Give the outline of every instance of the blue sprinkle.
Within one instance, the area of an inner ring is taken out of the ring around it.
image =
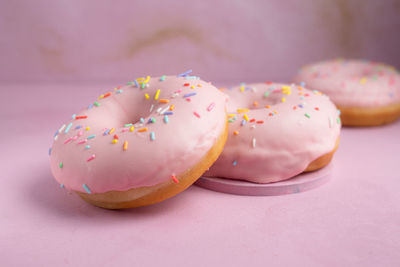
[[[303,108],[305,107],[301,104],[299,104],[298,107]]]
[[[59,134],[59,130],[57,130],[54,135],[54,137]]]
[[[195,76],[185,76],[186,81],[187,80],[196,79],[201,79],[199,77]]]
[[[247,122],[244,118],[241,122],[241,126],[245,125]]]
[[[188,70],[182,73],[177,75],[177,77],[184,77],[191,73],[193,71],[191,70],[192,69]]]
[[[237,160],[233,161],[233,166],[236,166],[237,165],[237,161],[235,161]]]
[[[190,93],[183,95],[183,98],[185,98],[196,95],[198,93],[192,92],[194,93]]]
[[[341,113],[341,112],[338,108],[337,111],[338,115],[342,114]]]
[[[163,115],[171,115],[175,114],[171,111],[166,111],[168,112],[164,112]]]
[[[107,135],[110,131],[112,129],[107,129],[103,134],[103,135]]]
[[[89,109],[93,108],[93,104],[91,104],[88,106],[88,110]]]
[[[68,133],[68,132],[72,126],[72,123],[69,123],[64,132],[65,134]]]
[[[144,123],[144,119],[142,118],[140,118],[140,122],[143,123]]]
[[[117,92],[115,93],[119,94],[123,92],[123,91],[124,90],[120,89],[115,91]]]
[[[160,77],[160,81],[164,81],[166,79],[166,75],[164,75]]]
[[[83,187],[88,194],[91,194],[91,190],[89,188],[86,184],[82,184]]]
[[[155,123],[156,121],[156,119],[152,117],[152,118],[149,119],[147,123]]]
[[[169,121],[168,117],[166,114],[164,117],[164,122],[167,124]]]
[[[96,137],[96,135],[91,135],[86,138],[88,139],[92,139]]]
[[[62,188],[64,188],[64,184],[60,184],[60,188],[64,189]]]
[[[139,84],[135,78],[134,82],[136,87],[139,88]]]
[[[90,149],[90,145],[87,145],[86,144],[85,149]]]
[[[52,149],[53,148],[49,148],[48,153],[49,157],[51,155]]]
[[[76,114],[73,114],[72,117],[72,119],[75,119],[76,118]]]
[[[79,129],[83,126],[79,125],[75,127],[75,130]]]
[[[156,133],[152,132],[151,131],[150,136],[151,141],[154,141],[155,139],[155,134]]]
[[[303,81],[298,84],[302,87],[305,87],[305,82]]]

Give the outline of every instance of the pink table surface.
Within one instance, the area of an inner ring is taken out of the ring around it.
[[[245,266],[400,266],[400,122],[379,128],[343,128],[340,147],[335,156],[332,179],[322,187],[304,193],[271,197],[254,197],[224,194],[193,186],[178,196],[154,206],[122,211],[110,211],[90,206],[73,194],[61,189],[51,176],[47,152],[52,140],[53,132],[73,113],[91,101],[103,87],[105,93],[110,87],[90,85],[12,85],[2,84],[0,88],[1,147],[0,210],[0,266]]]

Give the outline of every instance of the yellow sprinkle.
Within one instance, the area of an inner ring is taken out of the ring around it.
[[[150,77],[151,76],[147,76],[145,81],[142,83],[147,83],[149,81]]]
[[[271,106],[270,105],[266,105],[265,108],[270,108]]]
[[[192,89],[194,89],[196,87],[193,85],[189,87]]]
[[[249,112],[249,109],[237,109],[238,114],[239,113],[242,113]]]
[[[162,103],[169,103],[169,100],[167,99],[160,99],[159,102]]]
[[[284,102],[286,101],[286,98],[284,97],[282,97],[281,101]]]
[[[234,135],[238,135],[240,133],[238,131],[234,131],[233,133]]]
[[[98,99],[104,98],[104,95],[103,94],[99,96]]]
[[[128,148],[128,141],[124,141],[123,148],[123,149],[125,152]]]
[[[246,113],[245,115],[244,113],[243,118],[247,121],[249,121],[249,119]]]
[[[145,78],[137,78],[136,81],[140,82],[141,81],[145,80]]]
[[[169,109],[171,110],[169,111],[173,111],[175,106],[173,105],[171,105]]]
[[[236,114],[229,114],[228,117],[231,118],[236,116]]]
[[[130,128],[130,132],[133,132],[135,128],[133,127],[135,126],[131,126]]]
[[[241,86],[240,87],[240,91],[243,92],[244,92],[245,88],[245,86],[243,85]]]
[[[148,128],[142,128],[137,131],[139,132],[144,132],[148,130]]]
[[[160,90],[159,88],[156,92],[154,99],[157,100],[159,98]]]
[[[145,97],[147,99],[151,98],[150,97],[146,92]]]
[[[90,129],[89,125],[88,127],[85,128],[86,131],[89,131]]]
[[[111,128],[109,132],[109,134],[112,134],[115,130],[115,128]]]
[[[289,86],[282,86],[281,89],[282,89],[282,93],[289,95],[291,94],[291,87]]]
[[[367,81],[367,77],[362,77],[360,80],[360,84],[365,84]]]
[[[118,140],[117,139],[113,139],[112,142],[114,144],[118,143]]]

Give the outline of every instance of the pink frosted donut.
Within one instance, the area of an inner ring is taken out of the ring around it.
[[[94,103],[75,115],[56,132],[50,156],[52,173],[61,186],[76,192],[85,200],[97,206],[108,208],[126,208],[153,204],[179,193],[193,183],[216,159],[221,152],[226,139],[227,128],[225,106],[226,96],[212,85],[186,73],[178,76],[165,76],[154,78],[141,78],[100,96]]]
[[[303,66],[293,80],[298,83],[304,82],[308,89],[317,89],[329,96],[342,112],[341,117],[344,125],[361,126],[379,125],[393,121],[400,116],[400,75],[393,67],[379,63],[359,60],[349,60],[337,59],[335,60],[325,61]]]
[[[315,170],[328,164],[338,144],[341,125],[337,109],[327,96],[317,91],[311,91],[296,85],[291,85],[271,83],[240,85],[224,91],[229,97],[228,106],[229,128],[228,139],[223,152],[215,163],[204,176],[237,179],[260,183],[268,183],[288,179],[306,170]]]

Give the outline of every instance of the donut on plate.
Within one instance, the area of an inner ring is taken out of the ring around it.
[[[103,94],[86,108],[76,114],[56,132],[50,153],[51,169],[56,180],[64,187],[75,192],[86,201],[97,206],[110,209],[128,208],[148,205],[159,202],[175,195],[187,188],[211,166],[223,149],[227,134],[227,127],[225,107],[226,97],[218,89],[194,76],[189,76],[188,72],[177,76],[164,76],[153,78],[141,78]]]
[[[381,63],[359,60],[349,60],[337,59],[335,60],[325,61],[307,65],[301,68],[293,80],[298,83],[304,82],[306,87],[312,89],[316,89],[328,95],[341,111],[341,117],[343,125],[354,126],[372,126],[384,124],[392,122],[400,117],[400,75],[395,68]]]
[[[204,176],[245,180],[257,183],[270,183],[288,179],[302,172],[316,170],[328,164],[338,146],[341,124],[337,109],[327,96],[317,91],[308,90],[298,85],[290,85],[267,82],[256,84],[243,85],[223,90],[230,97],[227,106],[228,110],[229,130],[228,139],[223,151],[219,158]]]

